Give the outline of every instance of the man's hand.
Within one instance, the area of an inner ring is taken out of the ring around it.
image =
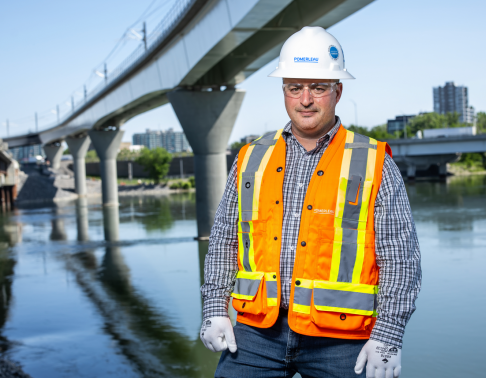
[[[363,347],[357,359],[355,370],[356,374],[361,374],[367,361],[366,372],[366,378],[398,378],[401,373],[401,349],[370,339]]]
[[[214,317],[203,321],[200,333],[200,338],[206,348],[213,352],[219,352],[228,349],[232,353],[236,352],[237,347],[233,330],[233,327],[229,318],[225,317]]]

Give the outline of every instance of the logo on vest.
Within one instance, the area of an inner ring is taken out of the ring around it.
[[[334,210],[324,209],[314,209],[314,213],[319,214],[330,215],[334,215]]]

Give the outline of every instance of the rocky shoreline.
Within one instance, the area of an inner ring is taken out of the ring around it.
[[[20,365],[10,360],[4,358],[0,358],[0,378],[32,378],[31,376],[23,371]]]
[[[74,176],[72,171],[64,164],[60,169],[56,170],[37,166],[25,167],[20,173],[20,177],[16,202],[19,205],[31,203],[46,202],[54,202],[66,200],[72,200],[78,198],[74,188]],[[172,190],[165,184],[139,184],[137,185],[119,185],[118,190],[119,196],[146,195],[164,195],[181,190]],[[101,180],[88,179],[86,183],[88,197],[94,197],[101,196]]]

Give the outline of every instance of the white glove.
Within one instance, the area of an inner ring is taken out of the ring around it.
[[[226,317],[214,317],[203,321],[200,333],[200,338],[206,348],[213,352],[219,352],[228,349],[232,353],[236,352],[237,347],[232,325],[230,319]]]
[[[355,370],[356,375],[361,373],[367,361],[366,372],[366,378],[398,378],[401,373],[401,349],[370,339],[363,347],[357,359]]]

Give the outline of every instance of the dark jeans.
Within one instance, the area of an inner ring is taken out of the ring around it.
[[[234,328],[235,337],[238,349],[236,353],[231,353],[227,350],[223,351],[215,373],[215,378],[260,378],[293,377],[297,371],[304,378],[314,377],[319,378],[331,377],[340,378],[365,378],[365,368],[362,374],[356,376],[354,369],[357,357],[367,340],[350,340],[300,335],[289,329],[287,311],[281,310],[278,320],[273,327],[266,329],[257,328],[238,323]]]

